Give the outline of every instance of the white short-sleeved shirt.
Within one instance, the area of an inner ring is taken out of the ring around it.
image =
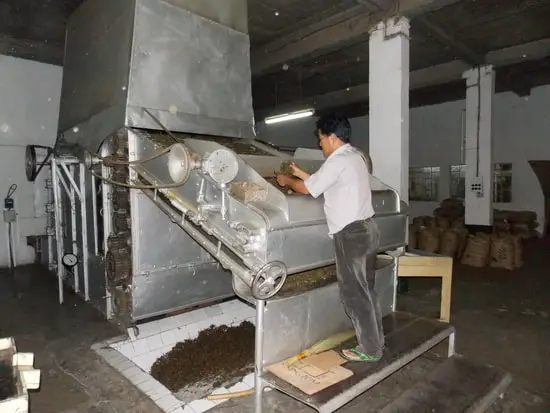
[[[355,221],[371,218],[374,214],[370,183],[370,176],[365,159],[360,151],[349,144],[345,144],[330,155],[316,173],[312,175],[305,181],[305,185],[311,195],[316,198],[324,194],[324,206],[330,237],[340,231],[349,224]]]

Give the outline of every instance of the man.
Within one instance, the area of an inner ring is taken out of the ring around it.
[[[342,356],[350,361],[378,361],[383,356],[384,340],[380,308],[374,288],[376,259],[380,236],[377,226],[372,218],[374,214],[370,184],[371,162],[357,149],[350,145],[351,133],[351,125],[347,118],[333,115],[320,118],[316,125],[319,142],[326,160],[319,170],[311,176],[294,164],[291,165],[294,177],[277,175],[279,185],[290,188],[296,192],[308,194],[316,198],[324,194],[324,208],[329,230],[329,236],[334,239],[337,275],[341,297],[344,307],[354,326],[358,341],[358,347],[342,350]]]

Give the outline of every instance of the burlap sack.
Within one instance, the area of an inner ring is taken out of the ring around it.
[[[424,226],[428,228],[433,228],[431,229],[437,228],[436,218],[429,216],[424,216],[423,218]]]
[[[514,236],[508,234],[504,235],[493,235],[491,245],[491,255],[490,266],[496,268],[511,270],[515,269],[515,265]]]
[[[441,238],[439,253],[444,256],[455,257],[458,249],[459,243],[459,236],[456,230],[448,229],[442,233]]]
[[[462,264],[468,265],[474,267],[483,268],[488,264],[491,247],[491,239],[489,235],[481,233],[474,236],[469,236],[467,242],[465,250],[461,260]]]
[[[523,240],[520,236],[514,235],[512,235],[514,244],[514,264],[515,268],[520,268],[524,265],[523,258]]]
[[[465,218],[466,217],[462,216],[460,217],[459,217],[454,220],[453,219],[452,225],[455,225],[460,227],[464,227],[465,225]]]
[[[447,198],[440,202],[440,206],[441,208],[450,209],[456,208],[457,209],[463,209],[464,207],[464,203],[461,199],[457,198]]]
[[[510,211],[501,210],[495,209],[493,213],[493,219],[495,222],[500,221],[510,221],[511,216],[512,212]]]
[[[512,222],[517,223],[531,224],[535,222],[537,220],[537,216],[535,212],[531,211],[513,211],[511,214],[510,219]]]
[[[521,223],[513,223],[511,227],[512,234],[519,236],[523,239],[528,239],[532,237],[532,232],[530,227],[529,224]]]
[[[442,230],[443,231],[444,231],[450,228],[450,221],[448,218],[440,216],[436,216],[435,218],[436,226]]]
[[[428,252],[435,253],[439,250],[440,238],[440,230],[436,228],[423,227],[419,234],[419,249]]]
[[[458,238],[458,243],[457,250],[455,256],[457,260],[461,259],[464,253],[468,240],[469,235],[469,231],[462,225],[463,226],[459,226],[453,227],[453,231],[457,232]]]
[[[440,203],[440,207],[434,211],[434,215],[439,216],[443,216],[448,218],[452,221],[464,215],[465,208],[462,200],[453,198],[449,198],[444,200]]]
[[[423,226],[424,226],[424,217],[422,216],[417,217],[413,218],[412,223],[414,225],[418,228],[417,229]]]
[[[413,224],[409,226],[409,228],[408,249],[410,250],[417,249],[418,247],[418,234],[419,228],[417,225]]]
[[[506,220],[504,221],[495,221],[493,224],[493,231],[496,233],[507,233],[510,231],[511,227],[510,223]]]

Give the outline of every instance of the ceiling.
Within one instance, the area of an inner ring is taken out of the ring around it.
[[[411,18],[411,105],[426,104],[464,97],[465,89],[461,77],[462,71],[469,67],[486,63],[494,64],[497,71],[497,90],[512,90],[522,96],[528,94],[532,87],[550,82],[550,0],[400,0],[398,4],[393,0],[249,0],[249,27],[250,31],[254,105],[258,118],[283,110],[314,105],[319,111],[339,109],[349,114],[361,114],[368,110],[368,69],[369,65],[368,30],[377,22],[398,12]],[[83,0],[0,0],[0,53],[55,64],[62,64],[66,20]]]

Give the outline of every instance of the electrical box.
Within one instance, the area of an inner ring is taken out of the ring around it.
[[[14,199],[12,198],[5,198],[4,201],[4,209],[9,210],[14,209]]]
[[[5,210],[3,211],[4,221],[6,223],[12,223],[16,221],[16,211],[14,210]]]
[[[470,191],[476,194],[477,197],[483,197],[484,195],[483,178],[481,177],[474,177],[471,182],[470,185]]]

